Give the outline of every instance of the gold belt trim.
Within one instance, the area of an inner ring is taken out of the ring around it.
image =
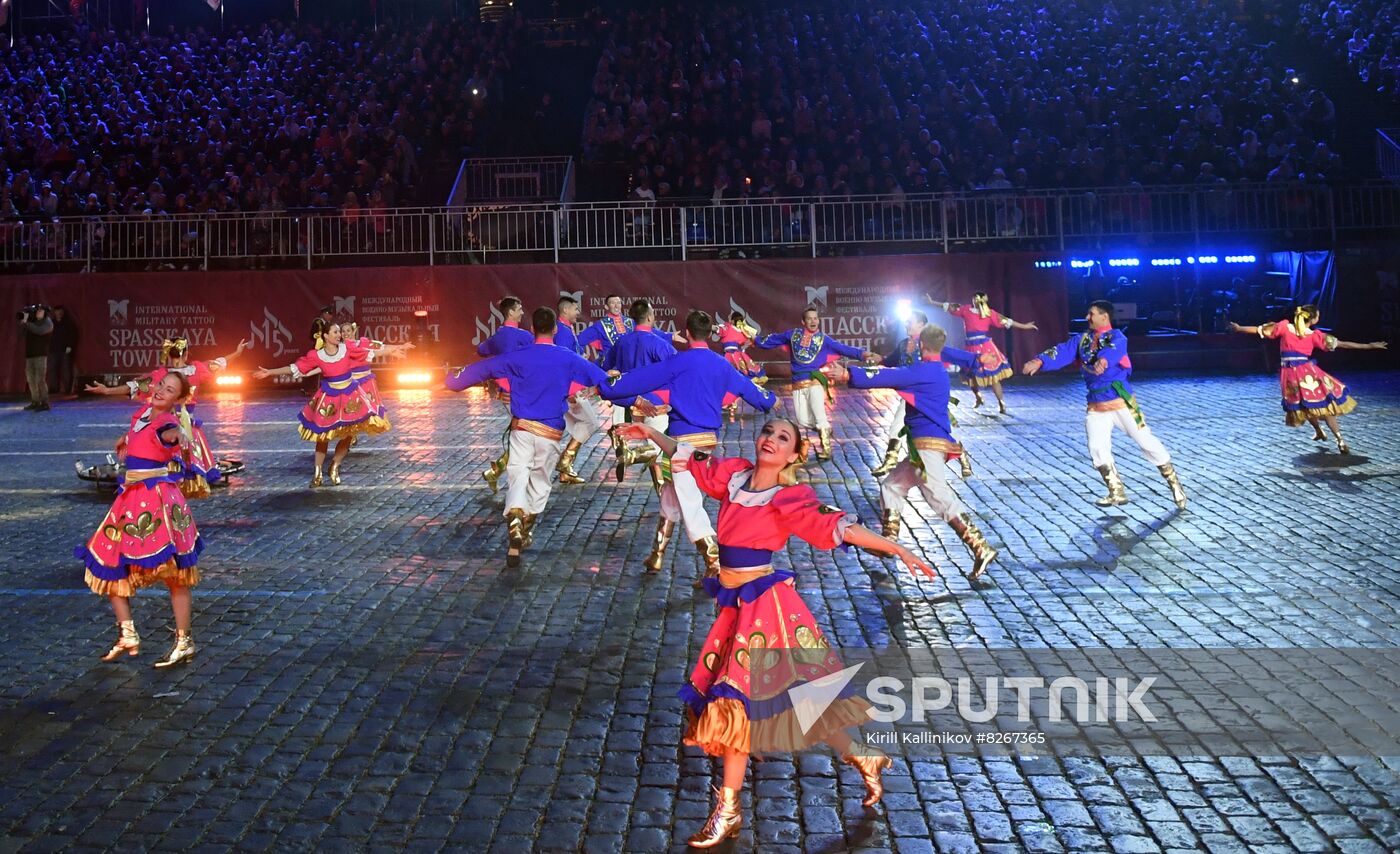
[[[128,482],[138,482],[153,478],[162,477],[172,473],[172,467],[168,465],[162,468],[142,469],[128,469],[124,474],[124,479]]]
[[[918,437],[913,439],[914,448],[921,451],[933,451],[948,454],[962,454],[963,448],[959,443],[935,437]]]
[[[670,437],[677,443],[683,443],[688,444],[698,449],[709,449],[718,446],[719,442],[717,435],[712,432],[701,432]]]
[[[327,385],[332,389],[337,390],[343,390],[349,387],[354,380],[353,376],[352,376],[342,380],[326,381]]]
[[[533,420],[518,418],[512,418],[509,429],[530,433],[550,440],[557,441],[563,437],[564,431]]]
[[[820,385],[819,381],[812,379],[798,381],[793,383],[791,387],[793,391],[796,391],[805,389]]]
[[[774,569],[771,565],[740,569],[720,568],[718,579],[721,586],[727,589],[737,588],[749,582],[773,573]]]
[[[1121,398],[1115,398],[1107,401],[1087,403],[1087,411],[1092,412],[1104,412],[1120,410],[1128,407],[1127,402]]]

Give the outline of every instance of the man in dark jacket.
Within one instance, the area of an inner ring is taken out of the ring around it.
[[[25,409],[36,411],[46,411],[50,409],[47,380],[47,362],[54,325],[46,306],[39,305],[23,311],[19,321],[25,341],[26,369],[26,378],[32,402]]]
[[[75,367],[75,356],[79,334],[78,327],[63,305],[54,306],[52,314],[53,332],[50,348],[50,388],[55,394],[65,395],[74,393]]]

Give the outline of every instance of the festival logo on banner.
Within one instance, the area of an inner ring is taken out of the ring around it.
[[[712,313],[715,329],[718,330],[720,326],[728,324],[730,315],[735,312],[742,314],[749,325],[761,335],[761,327],[750,311],[730,296],[728,302],[730,307]]]
[[[219,354],[209,350],[217,345],[214,329],[215,318],[206,306],[199,304],[138,304],[129,299],[108,299],[109,320],[108,339],[108,365],[117,371],[150,371],[158,365],[161,345],[166,339],[183,337],[188,341],[190,349],[197,354],[203,351],[209,358]]]
[[[891,292],[888,287],[877,285],[822,285],[805,287],[808,305],[821,311],[821,332],[849,345],[865,350],[874,350],[884,346],[888,340],[891,320],[888,303]]]
[[[474,316],[475,331],[472,344],[479,345],[493,335],[497,328],[505,322],[505,317],[499,309],[495,301],[488,304],[489,313],[484,322],[480,316]]]
[[[274,357],[281,357],[285,354],[300,356],[302,352],[297,348],[290,331],[270,310],[264,307],[262,322],[250,321],[249,336],[254,346],[260,347],[268,352]]]

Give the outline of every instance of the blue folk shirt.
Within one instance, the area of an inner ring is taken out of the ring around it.
[[[506,324],[497,329],[492,335],[479,344],[477,352],[479,356],[486,357],[497,356],[531,346],[535,340],[532,333],[516,325]]]
[[[878,369],[856,366],[850,369],[850,386],[854,388],[893,388],[905,402],[905,425],[913,438],[935,438],[953,442],[948,411],[951,385],[944,359],[950,356],[957,360],[977,358],[974,354],[952,348],[945,348],[939,359],[926,359],[907,366]]]
[[[554,344],[576,354],[582,355],[582,347],[577,334],[570,324],[559,323],[556,328],[556,332],[553,339]]]
[[[564,416],[568,408],[568,398],[581,389],[606,385],[607,373],[578,355],[556,346],[548,339],[536,340],[529,346],[470,365],[447,377],[446,388],[457,392],[492,379],[501,380],[510,392],[510,409],[513,417],[536,421],[558,429],[564,429]]]
[[[800,327],[784,332],[770,334],[755,342],[755,346],[761,349],[785,349],[789,354],[793,379],[806,379],[826,365],[844,356],[858,359],[864,354],[861,350],[839,342],[819,332],[815,333],[806,345],[801,344],[806,331]]]
[[[1066,342],[1051,347],[1038,356],[1044,370],[1055,370],[1078,362],[1085,385],[1087,402],[1092,405],[1132,397],[1133,391],[1130,381],[1132,371],[1126,335],[1120,330],[1109,328],[1102,330],[1093,330],[1072,336]],[[1094,374],[1094,366],[1101,359],[1107,360],[1107,369],[1101,374]]]
[[[650,364],[662,361],[677,354],[669,334],[649,326],[637,326],[632,331],[620,336],[603,356],[602,366],[605,371],[616,370],[627,373]]]
[[[661,361],[627,373],[611,385],[599,387],[602,396],[615,402],[628,403],[640,396],[650,396],[670,405],[668,435],[679,436],[703,432],[717,433],[722,427],[722,408],[737,399],[742,399],[761,411],[769,411],[777,401],[776,395],[759,387],[733,367],[727,360],[703,343]]]
[[[581,348],[592,348],[598,352],[600,356],[605,355],[620,337],[634,329],[633,321],[620,315],[607,315],[587,327],[578,339]]]

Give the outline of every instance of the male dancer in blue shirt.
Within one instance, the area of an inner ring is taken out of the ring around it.
[[[561,484],[578,484],[584,482],[584,478],[577,473],[573,464],[583,444],[599,429],[601,422],[593,393],[587,390],[583,390],[570,397],[568,410],[565,416],[565,430],[569,438],[557,464],[558,479]],[[574,328],[580,311],[579,302],[566,294],[557,301],[557,323],[554,344],[580,356],[584,356],[584,348]]]
[[[887,388],[896,390],[904,404],[904,432],[909,449],[909,458],[897,463],[881,484],[882,515],[882,535],[892,539],[898,538],[901,514],[911,489],[919,489],[930,507],[951,526],[969,550],[974,562],[969,578],[977,580],[998,553],[984,538],[967,507],[962,503],[946,480],[945,461],[962,455],[963,449],[952,437],[948,414],[951,385],[944,359],[946,353],[970,365],[975,358],[973,354],[946,348],[946,332],[936,325],[924,325],[918,335],[919,359],[907,365],[892,368],[852,366],[849,372],[849,385],[854,388]]]
[[[521,552],[531,543],[533,526],[547,504],[563,434],[569,398],[580,390],[606,383],[606,373],[577,355],[555,345],[556,315],[550,308],[537,308],[532,315],[534,344],[467,366],[446,379],[447,389],[458,391],[489,380],[503,380],[509,388],[511,414],[505,511],[508,527],[507,567],[519,566]]]
[[[478,345],[477,352],[480,357],[492,357],[530,346],[534,339],[530,332],[519,327],[524,315],[523,304],[516,297],[505,297],[496,305],[504,319],[502,325]],[[495,494],[499,478],[507,467],[509,450],[507,445],[482,475]],[[492,389],[495,397],[504,409],[509,410],[509,392],[501,385]]]
[[[803,326],[787,331],[768,335],[755,342],[755,347],[762,349],[784,349],[789,353],[796,423],[800,428],[818,431],[820,442],[817,456],[821,461],[830,460],[833,452],[833,436],[825,406],[830,380],[821,369],[843,356],[876,363],[881,359],[877,354],[845,345],[820,332],[820,316],[817,309],[809,307],[803,312]]]
[[[1177,509],[1186,509],[1187,498],[1167,449],[1147,426],[1130,384],[1132,370],[1125,333],[1112,327],[1113,304],[1104,299],[1092,302],[1086,314],[1089,330],[1047,350],[1023,365],[1023,373],[1032,375],[1043,369],[1055,370],[1077,362],[1085,384],[1087,401],[1086,428],[1091,459],[1106,484],[1109,493],[1095,502],[1104,507],[1128,504],[1128,496],[1112,457],[1112,434],[1115,426],[1127,433],[1138,445],[1146,459],[1157,467],[1169,486]]]
[[[654,309],[648,300],[638,299],[630,306],[629,315],[633,325],[632,331],[620,335],[602,358],[602,367],[610,376],[625,375],[642,367],[662,361],[677,354],[670,335],[654,328]],[[614,432],[614,450],[617,458],[616,471],[618,482],[624,479],[626,466],[639,463],[649,465],[655,464],[660,450],[652,443],[630,444]],[[648,416],[632,410],[628,402],[613,404],[613,426],[629,421],[641,420],[660,432],[666,432],[667,416],[664,412]]]
[[[725,358],[708,347],[714,322],[707,312],[691,311],[686,319],[685,337],[688,347],[668,359],[631,371],[609,386],[600,389],[603,396],[618,403],[654,396],[670,407],[666,435],[704,452],[718,446],[724,406],[740,398],[762,411],[770,410],[778,398],[737,371]],[[703,495],[689,472],[674,472],[660,485],[661,513],[651,553],[643,563],[650,572],[659,571],[677,520],[684,522],[688,536],[705,558],[707,577],[719,574],[719,549],[716,533],[703,506]]]

